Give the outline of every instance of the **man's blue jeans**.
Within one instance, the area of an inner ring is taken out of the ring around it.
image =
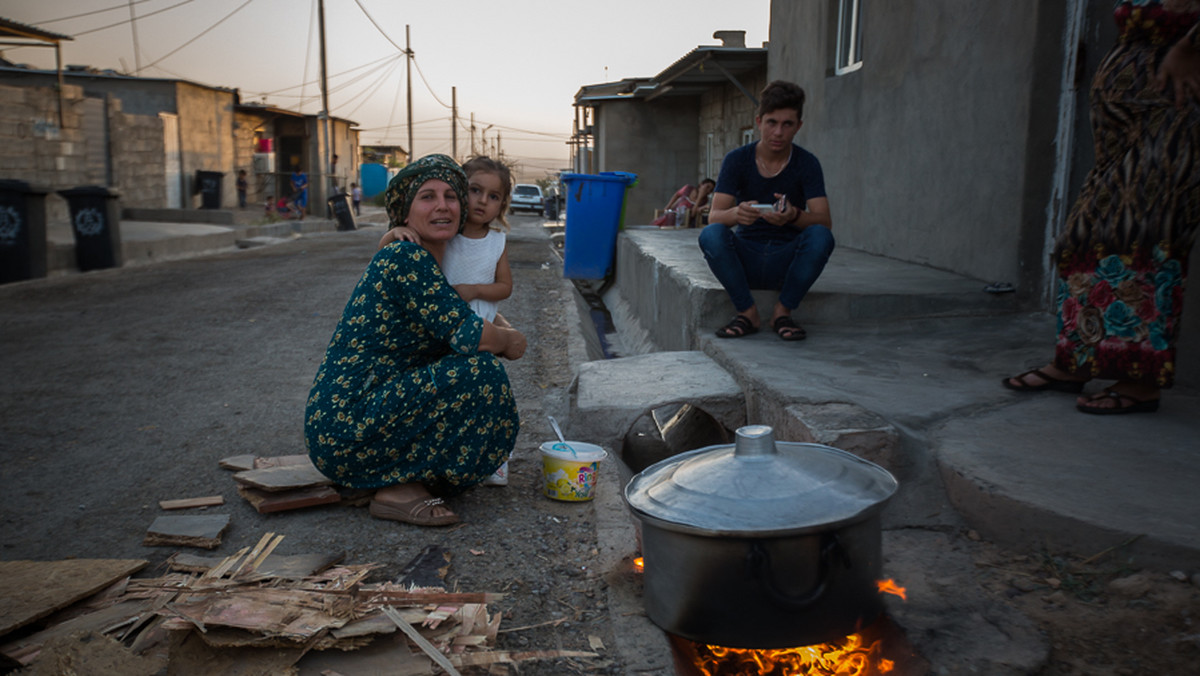
[[[738,236],[732,227],[715,223],[705,227],[699,235],[699,245],[712,272],[728,292],[738,313],[748,310],[755,304],[750,289],[771,289],[780,291],[779,302],[790,310],[796,308],[823,270],[835,246],[835,242],[830,229],[816,224],[805,228],[793,239],[786,242],[767,242],[746,240]]]

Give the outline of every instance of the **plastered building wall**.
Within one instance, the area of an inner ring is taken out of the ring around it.
[[[176,86],[179,119],[183,177],[186,195],[190,195],[192,206],[199,206],[201,197],[195,193],[196,170],[217,171],[222,172],[221,208],[231,208],[236,206],[235,180],[237,172],[230,169],[235,166],[233,92],[204,88],[179,81]]]
[[[638,184],[626,194],[625,225],[648,225],[653,219],[654,211],[665,206],[672,194],[683,184],[696,182],[699,157],[696,140],[699,134],[699,100],[689,97],[670,98],[665,97],[648,104],[642,101],[606,101],[597,108],[596,119],[599,144],[597,148],[598,171],[623,171],[638,174]]]

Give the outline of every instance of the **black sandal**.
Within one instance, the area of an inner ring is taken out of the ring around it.
[[[720,338],[738,338],[754,334],[758,332],[759,328],[754,326],[746,316],[738,314],[725,326],[716,331],[716,336]]]
[[[799,326],[788,314],[775,319],[772,325],[773,329],[782,340],[787,341],[796,341],[806,339],[806,330]]]
[[[1002,380],[1003,386],[1008,389],[1024,392],[1054,391],[1072,393],[1080,393],[1083,389],[1085,381],[1066,380],[1053,377],[1040,369],[1033,369]],[[1033,375],[1044,381],[1040,384],[1032,384],[1027,382],[1026,377]]]
[[[1159,407],[1159,399],[1140,399],[1105,388],[1100,392],[1088,397],[1087,402],[1092,403],[1108,399],[1114,400],[1114,405],[1105,407],[1093,406],[1081,403],[1075,404],[1078,411],[1085,413],[1099,415],[1113,415],[1146,412],[1155,412]]]

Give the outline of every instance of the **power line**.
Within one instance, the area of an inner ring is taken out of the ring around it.
[[[382,36],[398,50],[402,53],[407,54],[407,50],[401,47],[392,40],[366,9],[359,0],[355,0],[356,4],[363,13]]]
[[[38,26],[70,20],[116,10],[125,9],[132,5],[144,4],[145,2],[149,2],[152,0],[134,0],[133,2],[109,7],[60,18],[45,20],[31,25]]]
[[[122,21],[97,28],[71,34],[74,37],[80,37],[112,28],[126,25],[131,23],[132,19],[127,19]],[[182,2],[137,17],[139,21],[173,9],[192,2],[194,0],[182,0]]]
[[[239,12],[255,0],[247,0],[244,3],[198,34],[172,51],[148,65],[147,67],[152,66],[171,56],[185,48]]]

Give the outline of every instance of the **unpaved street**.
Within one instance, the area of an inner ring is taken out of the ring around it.
[[[396,579],[402,566],[428,544],[444,545],[452,555],[447,588],[508,593],[493,609],[505,612],[499,648],[590,651],[589,636],[612,646],[602,573],[592,568],[597,552],[593,505],[559,503],[541,497],[539,444],[551,436],[545,414],[559,412],[571,375],[567,354],[571,330],[570,291],[539,219],[521,216],[508,241],[516,291],[500,311],[529,338],[529,353],[508,369],[520,406],[522,426],[508,488],[478,488],[450,502],[465,523],[451,529],[426,529],[369,518],[366,509],[335,505],[262,516],[238,495],[230,473],[218,467],[219,459],[246,453],[269,456],[303,453],[303,405],[323,352],[353,286],[374,250],[382,228],[308,236],[261,248],[144,266],[0,286],[0,512],[2,559],[141,558],[150,560],[149,575],[178,548],[142,546],[143,537],[164,499],[222,495],[226,503],[209,511],[230,514],[233,522],[216,554],[226,555],[254,543],[268,530],[285,535],[280,553],[344,551],[346,563],[383,563],[372,580]],[[562,659],[523,663],[522,674],[571,674],[577,667]],[[626,673],[615,657],[586,660],[588,673]]]

